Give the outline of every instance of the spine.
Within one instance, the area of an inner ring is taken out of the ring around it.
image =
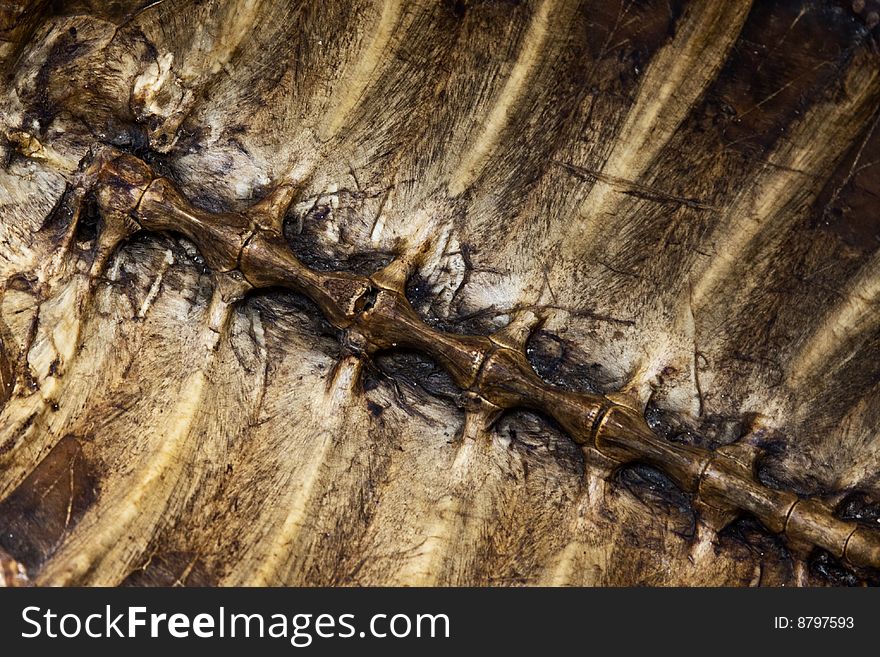
[[[524,355],[527,338],[542,319],[530,311],[515,318],[508,327],[490,336],[460,335],[436,330],[422,320],[408,302],[404,293],[406,280],[419,259],[398,260],[369,277],[343,272],[318,272],[307,267],[294,256],[283,237],[281,221],[295,190],[284,188],[245,213],[209,213],[192,206],[167,178],[157,176],[143,160],[107,147],[95,154],[91,163],[82,174],[80,184],[91,189],[98,201],[104,223],[97,250],[105,255],[137,230],[181,233],[196,245],[209,267],[219,275],[236,279],[238,290],[282,287],[308,296],[335,327],[346,334],[346,344],[368,357],[379,351],[399,347],[417,350],[437,360],[480,411],[492,417],[507,409],[530,408],[556,420],[572,440],[587,450],[594,450],[615,465],[644,462],[664,471],[680,488],[691,494],[704,522],[717,530],[744,513],[755,517],[770,531],[784,536],[791,547],[803,554],[817,546],[854,567],[880,568],[880,532],[838,518],[822,502],[765,486],[755,476],[755,451],[737,445],[711,450],[670,442],[654,434],[640,410],[618,395],[603,395],[565,390],[541,380]]]

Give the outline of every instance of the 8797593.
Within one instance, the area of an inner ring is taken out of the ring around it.
[[[778,616],[774,618],[774,629],[854,629],[854,617],[850,616],[802,616],[794,617]]]

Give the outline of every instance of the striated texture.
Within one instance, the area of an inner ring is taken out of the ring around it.
[[[767,585],[871,583],[880,569],[880,221],[876,212],[880,109],[879,2],[289,2],[9,3],[0,13],[0,192],[0,573],[7,584],[342,584]]]

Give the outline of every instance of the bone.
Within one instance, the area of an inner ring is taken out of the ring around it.
[[[337,329],[357,334],[367,356],[392,347],[413,349],[428,355],[444,367],[475,409],[468,416],[486,428],[501,410],[527,407],[554,419],[586,453],[597,452],[612,464],[645,463],[663,470],[682,490],[690,492],[716,528],[744,513],[755,517],[773,532],[784,535],[797,553],[818,547],[856,567],[880,567],[880,533],[835,517],[831,509],[817,500],[802,500],[790,492],[772,489],[759,481],[754,470],[755,449],[749,444],[715,451],[668,441],[655,434],[646,422],[638,402],[620,394],[602,395],[563,389],[541,380],[526,358],[524,342],[540,320],[540,312],[518,314],[507,328],[490,337],[443,332],[426,324],[408,302],[402,289],[409,265],[417,259],[402,259],[396,271],[386,269],[370,278],[344,272],[312,271],[295,257],[280,235],[266,230],[249,214],[207,212],[194,208],[169,180],[151,174],[147,164],[130,155],[106,155],[93,184],[104,211],[115,212],[134,202],[136,222],[146,231],[182,233],[198,247],[209,267],[239,284],[230,286],[228,297],[217,301],[226,307],[247,288],[283,287],[307,295]]]

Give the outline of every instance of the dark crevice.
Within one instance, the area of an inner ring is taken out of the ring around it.
[[[496,319],[507,312],[490,307],[476,313],[464,314],[452,314],[443,317],[434,311],[434,305],[438,301],[432,285],[421,273],[417,272],[408,277],[404,293],[407,299],[414,309],[418,311],[420,316],[428,325],[437,330],[458,335],[487,335],[493,332],[497,327]]]
[[[356,312],[358,313],[367,312],[373,308],[377,299],[379,293],[378,289],[370,285],[361,297],[359,297],[355,303]]]
[[[385,267],[394,257],[393,253],[379,250],[358,252],[342,232],[338,242],[331,243],[322,236],[328,223],[333,220],[333,208],[328,204],[320,202],[322,197],[318,197],[308,209],[301,211],[292,206],[283,219],[282,226],[283,235],[292,251],[303,264],[317,271],[344,271],[367,276]],[[352,202],[357,202],[362,194],[351,192],[357,198]],[[341,226],[339,231],[344,231],[346,226]]]
[[[831,586],[840,587],[854,587],[861,586],[863,582],[861,578],[842,565],[840,561],[824,550],[818,550],[809,560],[809,571],[813,576]]]
[[[771,450],[765,450],[755,463],[755,471],[758,481],[766,487],[776,490],[786,490],[794,493],[801,497],[822,496],[830,493],[813,481],[809,481],[804,477],[796,477],[788,473],[783,464],[784,452],[776,450],[780,447],[778,443],[773,443]]]
[[[85,195],[77,221],[75,232],[75,238],[77,242],[81,243],[94,241],[98,236],[102,222],[94,192],[90,192]]]
[[[400,350],[392,350],[378,353],[373,360],[376,367],[384,377],[392,379],[396,382],[421,390],[431,396],[461,407],[461,390],[457,387],[449,374],[432,359],[414,351]],[[365,383],[365,387],[369,388],[369,384]]]
[[[789,566],[793,565],[792,556],[780,535],[770,532],[759,520],[748,514],[743,514],[725,527],[718,534],[718,538],[721,545],[732,543],[744,546],[753,554],[763,560],[771,560],[775,562],[787,562]]]
[[[670,518],[670,528],[676,533],[691,539],[695,535],[697,518],[692,502],[691,496],[678,487],[672,479],[655,467],[641,463],[625,464],[617,469],[613,476],[613,481],[628,491],[648,507],[658,510]]]
[[[253,304],[259,311],[263,323],[269,325],[278,325],[290,322],[291,318],[295,316],[305,323],[313,335],[322,339],[323,347],[332,358],[339,358],[341,350],[340,342],[341,331],[328,322],[315,304],[306,296],[281,288],[265,288],[249,292],[246,303]]]
[[[172,155],[159,152],[153,148],[146,126],[137,123],[111,118],[106,128],[106,132],[100,142],[141,159],[150,165],[156,177],[166,177],[175,181],[174,170],[174,161]]]
[[[711,450],[740,441],[749,431],[754,418],[748,414],[741,416],[731,416],[716,414],[711,414],[696,418],[660,408],[650,401],[645,409],[645,416],[649,425],[656,433],[673,442],[691,445]]]
[[[77,202],[74,196],[74,188],[67,184],[63,192],[55,204],[42,223],[40,230],[57,230],[63,233],[69,226],[75,213]]]
[[[837,507],[837,513],[838,517],[844,520],[855,521],[873,529],[880,529],[880,502],[871,499],[866,493],[859,491],[854,491],[845,497]]]
[[[530,337],[526,346],[526,355],[529,362],[542,379],[568,390],[579,390],[598,393],[605,389],[603,368],[599,363],[583,360],[583,356],[579,349],[571,342],[545,330],[538,330]]]
[[[584,454],[580,447],[568,438],[565,432],[554,419],[540,413],[518,409],[505,411],[495,423],[493,429],[497,434],[510,440],[512,448],[529,457],[523,462],[528,471],[528,462],[544,460],[563,465],[577,476],[582,476],[585,467]]]

